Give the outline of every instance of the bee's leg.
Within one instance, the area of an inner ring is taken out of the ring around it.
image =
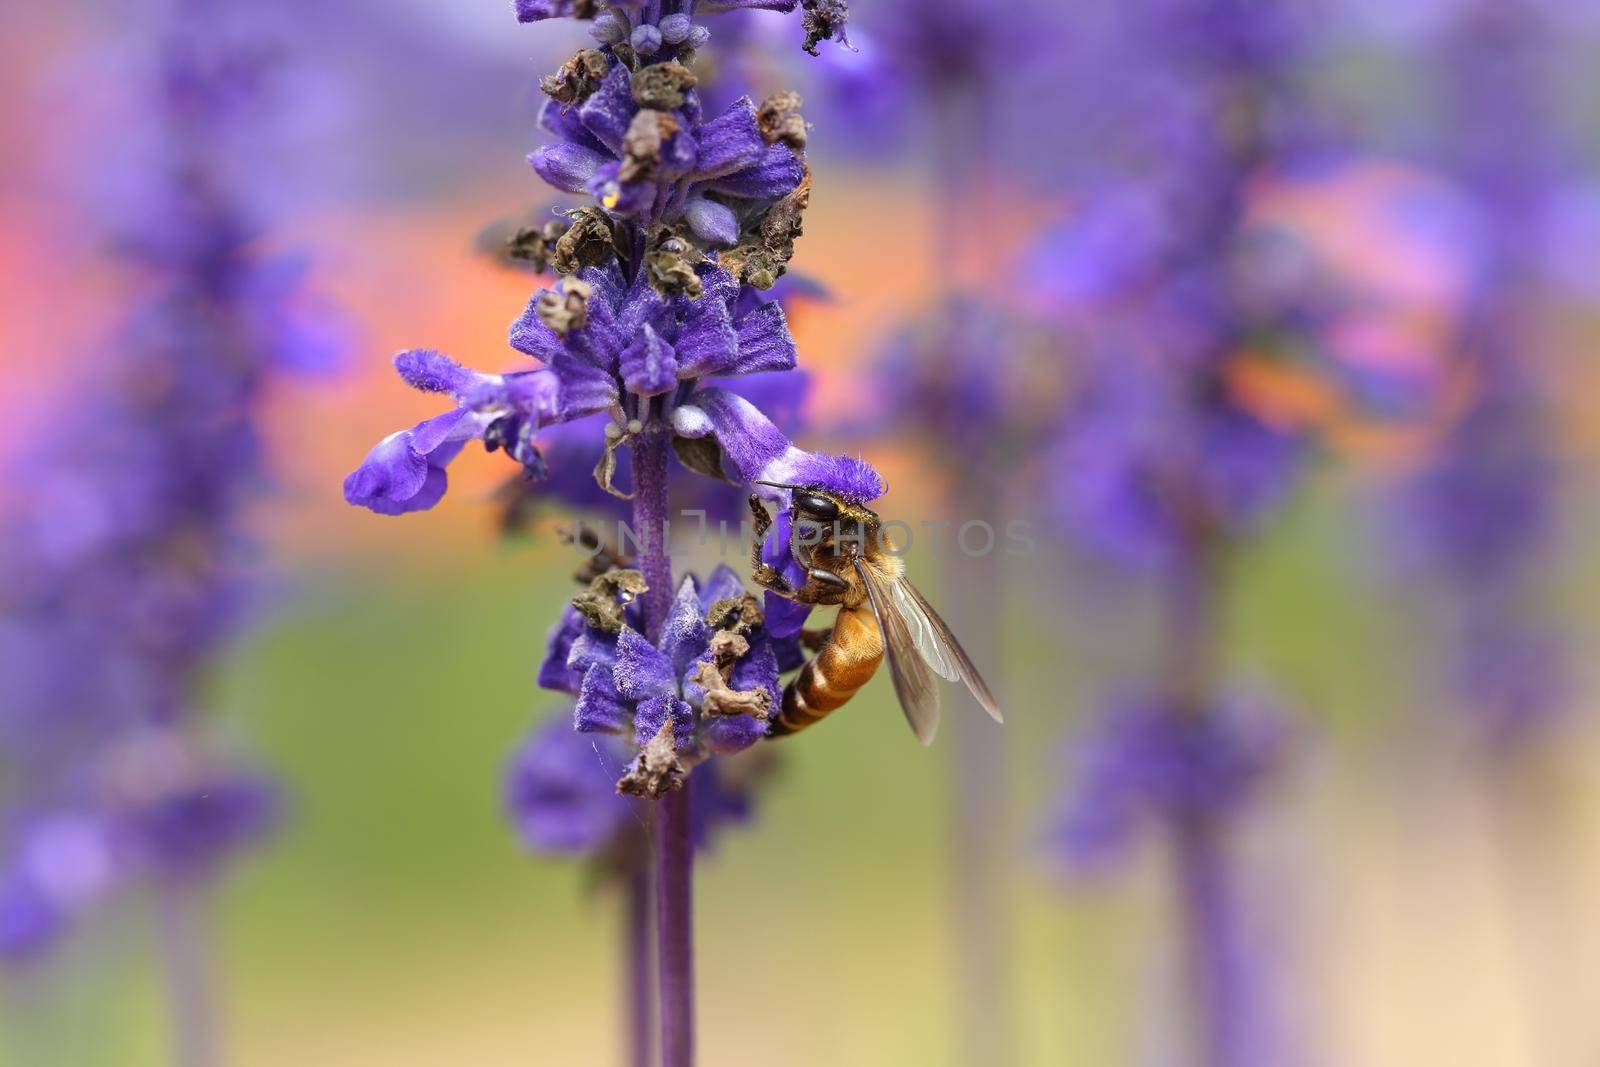
[[[850,585],[845,578],[831,571],[813,567],[808,572],[808,586],[814,583],[829,587],[834,591],[848,589]]]
[[[820,629],[802,629],[799,635],[800,645],[810,651],[815,652],[820,650],[831,638],[833,631],[832,627]]]
[[[748,500],[753,520],[754,537],[752,547],[752,579],[760,586],[786,598],[798,599],[798,591],[774,568],[764,562],[761,557],[765,538],[772,525],[772,519],[757,496],[751,495]]]

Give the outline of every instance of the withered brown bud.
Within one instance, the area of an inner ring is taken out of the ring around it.
[[[555,271],[564,275],[574,274],[583,267],[598,266],[612,257],[615,251],[615,234],[612,222],[603,210],[590,206],[569,213],[570,223],[556,242],[550,254],[550,262]]]
[[[808,206],[813,179],[808,168],[799,186],[785,197],[777,202],[763,215],[755,233],[747,235],[740,245],[719,254],[719,264],[742,280],[758,288],[769,289],[786,271],[788,262],[794,254],[794,242],[802,233],[803,215]]]
[[[808,125],[799,111],[803,101],[800,94],[792,90],[785,90],[771,95],[762,102],[757,112],[758,124],[764,140],[769,144],[781,142],[797,152],[803,152],[807,142]]]
[[[697,78],[693,71],[676,60],[645,66],[633,75],[632,89],[634,101],[642,108],[665,111],[682,107],[685,102],[687,92],[696,86]]]
[[[585,49],[578,52],[555,72],[544,77],[540,82],[540,89],[557,102],[569,105],[583,101],[596,91],[604,77],[607,69],[607,58],[603,52],[593,49]]]
[[[673,719],[669,713],[656,734],[641,750],[617,784],[618,794],[655,800],[681,786],[687,773],[678,758]]]
[[[744,637],[725,631],[714,634],[711,645],[714,661],[699,663],[691,680],[703,689],[701,711],[708,716],[748,715],[759,720],[767,720],[771,711],[771,693],[763,687],[746,690],[734,690],[728,683],[728,674],[737,660],[749,651],[749,644]]]
[[[648,590],[643,573],[637,570],[612,568],[594,578],[585,592],[574,597],[571,603],[590,626],[608,633],[619,633],[625,622],[625,608]]]
[[[565,338],[572,329],[581,329],[587,325],[587,305],[593,289],[589,284],[574,277],[567,277],[564,282],[563,291],[547,290],[540,294],[535,310],[540,320],[560,337]]]
[[[568,224],[559,220],[552,220],[540,226],[526,226],[518,229],[507,242],[506,255],[511,259],[528,263],[541,274],[548,269],[554,249],[568,229]]]
[[[703,285],[694,268],[706,258],[692,243],[677,233],[666,231],[659,235],[645,257],[646,274],[650,285],[663,296],[684,295],[697,299],[702,295]]]
[[[662,147],[680,128],[676,119],[667,112],[642,110],[634,116],[622,142],[622,159],[618,173],[618,181],[625,183],[652,178],[660,167]]]
[[[802,27],[806,34],[802,47],[808,53],[814,56],[819,55],[817,44],[824,40],[843,39],[843,30],[849,16],[847,0],[802,0],[804,11],[802,18]]]
[[[734,634],[743,635],[764,624],[764,615],[760,600],[747,592],[738,596],[715,601],[707,611],[706,622],[713,630],[730,632]]]

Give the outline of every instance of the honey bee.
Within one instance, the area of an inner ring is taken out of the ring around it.
[[[819,487],[760,482],[791,493],[792,528],[790,551],[806,572],[806,580],[796,587],[761,559],[761,550],[772,521],[757,496],[748,500],[755,520],[754,581],[765,589],[803,604],[839,606],[832,630],[784,690],[780,710],[771,721],[770,735],[783,736],[799,732],[843,705],[870,680],[887,653],[895,693],[910,726],[922,745],[931,744],[939,722],[939,693],[932,674],[963,683],[995,722],[1003,721],[995,697],[948,626],[904,574],[904,563],[886,540],[877,513]]]

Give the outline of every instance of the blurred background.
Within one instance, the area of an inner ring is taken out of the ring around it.
[[[1309,3],[1264,29],[1251,5],[1172,1],[1037,6],[860,0],[850,25],[857,50],[803,56],[794,23],[764,12],[713,20],[712,63],[763,92],[793,83],[806,95],[815,192],[793,268],[822,290],[789,310],[810,388],[802,443],[869,455],[889,477],[885,517],[1027,522],[1033,549],[988,561],[991,584],[974,594],[953,551],[913,553],[911,571],[982,660],[1008,715],[1000,733],[952,694],[940,743],[925,751],[908,736],[885,678],[782,753],[748,823],[720,833],[699,867],[697,909],[704,1064],[1187,1064],[1186,961],[1163,836],[1117,832],[1117,863],[1081,862],[1083,792],[1106,782],[1082,757],[1107,693],[1152,675],[1177,571],[1145,557],[1139,518],[1103,524],[1106,494],[1079,486],[1074,471],[1126,479],[1122,438],[1077,434],[1101,415],[1099,368],[1132,352],[1191,344],[1185,325],[1227,291],[1232,315],[1287,341],[1229,363],[1226,401],[1298,448],[1294,474],[1229,537],[1226,590],[1212,620],[1217,662],[1285,710],[1269,764],[1227,813],[1239,966],[1250,970],[1252,1037],[1221,1064],[1562,1066],[1600,1058],[1600,796],[1591,648],[1600,604],[1595,487],[1600,196],[1593,174],[1600,15],[1582,2]],[[208,904],[230,1064],[604,1064],[621,1057],[616,894],[581,864],[524,850],[501,801],[508,761],[532,727],[569,707],[533,684],[547,629],[573,588],[553,506],[520,539],[501,538],[494,496],[505,470],[474,453],[456,464],[446,504],[400,521],[346,506],[339,485],[374,441],[439,409],[394,380],[388,353],[428,345],[489,371],[519,365],[504,337],[537,281],[484,251],[558,202],[523,159],[539,141],[537,81],[588,39],[569,21],[519,26],[499,0],[283,3],[245,31],[272,40],[288,76],[273,97],[275,136],[227,141],[227,170],[264,173],[261,247],[304,256],[308,289],[337,325],[338,364],[272,378],[259,399],[263,474],[237,525],[254,609],[202,673],[197,701],[222,735],[281,783],[277,830],[212,880]],[[145,91],[126,65],[150,40],[126,9],[78,1],[0,11],[0,326],[2,509],[29,514],[46,487],[40,456],[99,431],[89,390],[106,385],[149,260],[125,255],[117,235],[145,209],[129,134]],[[108,894],[50,948],[0,973],[0,1064],[76,1067],[171,1063],[153,890]],[[1225,190],[1234,238],[1220,243],[1171,208],[1209,183]],[[1259,133],[1246,162],[1194,147],[1230,115]],[[677,565],[706,572],[719,548],[685,543]],[[6,800],[25,807],[24,774],[9,760]],[[1168,413],[1139,406],[1137,425],[1168,425]],[[1161,782],[1212,772],[1165,766]]]

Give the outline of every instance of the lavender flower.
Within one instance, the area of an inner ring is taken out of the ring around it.
[[[1235,370],[1246,360],[1291,361],[1319,352],[1314,323],[1323,294],[1281,287],[1251,273],[1260,266],[1247,207],[1256,184],[1306,151],[1306,130],[1317,130],[1296,84],[1308,38],[1290,4],[1144,0],[1098,7],[1096,93],[1072,104],[1085,128],[1105,131],[1109,150],[1095,153],[1081,178],[1081,207],[1068,222],[1043,234],[1021,276],[1079,353],[1078,392],[1067,405],[1050,458],[1055,511],[1075,540],[1096,554],[1160,572],[1164,637],[1146,683],[1112,703],[1102,725],[1077,747],[1081,783],[1060,803],[1053,843],[1070,863],[1102,862],[1123,851],[1141,826],[1161,826],[1173,855],[1197,1064],[1283,1062],[1266,1052],[1260,982],[1247,981],[1266,961],[1239,936],[1240,867],[1229,845],[1243,814],[1282,760],[1282,727],[1254,705],[1217,688],[1221,599],[1235,552],[1289,497],[1316,445],[1304,428],[1274,422],[1236,386]]]
[[[269,41],[239,30],[232,13],[184,2],[156,26],[157,43],[121,83],[132,110],[117,132],[128,148],[113,176],[121,199],[107,227],[135,285],[135,300],[105,357],[71,385],[69,406],[93,433],[38,435],[41,446],[20,457],[18,476],[37,489],[0,523],[0,671],[7,679],[0,711],[9,816],[0,835],[0,954],[39,955],[101,896],[147,881],[165,888],[206,882],[233,855],[271,829],[278,809],[277,785],[213,742],[194,703],[197,681],[245,616],[243,510],[266,477],[256,421],[268,381],[282,373],[325,367],[338,348],[338,330],[306,290],[304,262],[263,252],[257,244],[262,171],[249,181],[230,165],[232,144],[246,135],[257,153],[271,141],[263,103],[282,68]],[[178,1028],[209,1032],[208,1021],[183,1015]],[[195,990],[174,991],[191,1004]]]
[[[1062,795],[1049,832],[1053,853],[1071,868],[1098,869],[1125,855],[1142,834],[1163,826],[1169,829],[1193,817],[1225,822],[1247,807],[1257,794],[1283,769],[1290,729],[1288,716],[1258,696],[1243,690],[1219,695],[1212,706],[1190,709],[1157,691],[1134,689],[1114,695],[1065,755],[1073,768],[1073,790]]]
[[[633,802],[617,793],[615,783],[621,767],[632,757],[626,745],[611,738],[588,738],[574,732],[570,720],[554,719],[533,733],[515,755],[506,781],[506,805],[527,848],[539,853],[601,855],[626,834],[641,827]]]
[[[1556,355],[1537,321],[1559,271],[1548,260],[1549,246],[1526,240],[1528,225],[1560,215],[1574,183],[1575,145],[1548,93],[1547,52],[1562,31],[1557,12],[1532,5],[1498,5],[1469,2],[1459,5],[1439,29],[1433,68],[1442,76],[1450,110],[1471,120],[1440,123],[1449,136],[1433,148],[1437,163],[1460,185],[1473,207],[1477,226],[1465,260],[1473,265],[1455,335],[1446,340],[1450,359],[1470,369],[1477,392],[1469,408],[1398,494],[1386,497],[1402,569],[1430,592],[1448,638],[1449,681],[1483,741],[1493,749],[1511,752],[1544,735],[1565,709],[1568,695],[1562,643],[1539,605],[1539,582],[1555,551],[1563,504],[1563,472],[1549,423],[1550,391],[1541,366]],[[1496,89],[1487,93],[1477,77],[1492,70]]]
[[[526,848],[537,854],[571,856],[615,866],[637,862],[646,820],[636,801],[618,793],[615,782],[634,754],[622,735],[579,734],[573,730],[571,715],[552,719],[533,732],[514,755],[505,784],[505,805]],[[697,849],[708,848],[716,830],[748,821],[752,815],[756,791],[768,776],[768,763],[752,754],[748,759],[711,761],[696,780],[694,839]]]
[[[689,768],[713,754],[730,754],[747,748],[766,735],[768,715],[778,700],[779,655],[755,598],[746,593],[736,573],[724,565],[703,586],[690,574],[680,586],[658,643],[651,643],[640,633],[637,599],[644,582],[637,571],[612,570],[595,579],[588,592],[575,599],[550,635],[548,653],[539,673],[540,685],[575,694],[574,721],[578,732],[630,736],[637,751],[617,787],[628,794],[655,796],[670,788]]]
[[[591,19],[594,43],[542,80],[541,126],[555,138],[529,157],[536,172],[557,189],[586,199],[558,221],[517,234],[513,254],[537,269],[553,268],[561,282],[537,293],[510,332],[510,344],[541,366],[507,375],[481,375],[434,353],[404,353],[396,361],[408,384],[452,397],[455,408],[380,443],[344,484],[348,501],[388,515],[427,509],[445,494],[448,465],[470,440],[507,453],[531,480],[545,479],[552,427],[592,420],[600,429],[594,481],[603,492],[632,501],[639,569],[601,568],[555,630],[539,682],[574,695],[579,731],[622,736],[633,753],[617,786],[626,794],[657,799],[655,871],[663,1065],[687,1067],[693,1056],[692,871],[696,819],[716,790],[690,789],[690,771],[713,755],[746,749],[762,737],[777,692],[778,659],[759,607],[730,571],[718,571],[702,589],[693,578],[674,583],[666,541],[670,459],[700,475],[735,485],[816,477],[882,490],[867,464],[804,452],[750,400],[711,383],[715,379],[793,370],[796,353],[781,304],[765,295],[786,271],[810,196],[811,176],[802,156],[809,130],[795,93],[777,93],[758,105],[746,96],[708,118],[690,61],[709,36],[690,1],[600,4],[594,0],[518,0],[515,14],[525,23],[564,17]],[[518,824],[539,840],[589,845],[604,837],[611,808],[577,791],[567,754],[542,737],[518,759],[509,789]],[[647,1020],[654,997],[637,976],[649,954],[645,879],[635,876],[629,893],[630,1043],[634,1063],[648,1059]],[[805,49],[846,37],[843,0],[742,0],[705,7],[800,9]],[[616,483],[626,453],[630,486]]]

